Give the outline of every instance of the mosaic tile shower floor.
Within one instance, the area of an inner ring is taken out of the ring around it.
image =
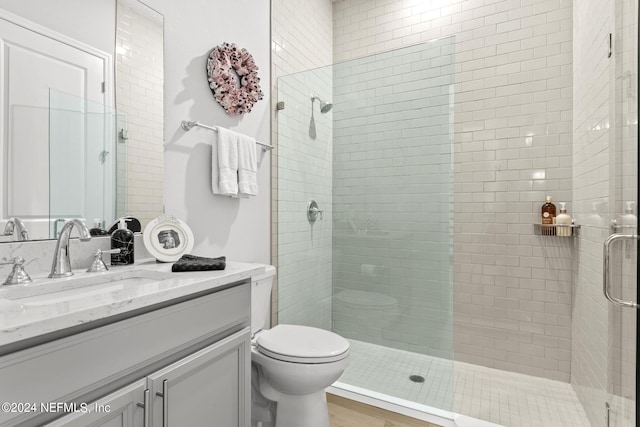
[[[449,361],[440,358],[393,349],[350,339],[351,345],[351,363],[339,381],[421,404],[454,412],[509,427],[587,427],[589,423],[574,391],[570,384],[562,382],[494,369],[466,363]],[[412,382],[408,377],[415,374],[426,378],[423,383]]]

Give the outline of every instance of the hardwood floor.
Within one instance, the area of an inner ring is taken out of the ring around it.
[[[327,397],[331,427],[438,427],[437,425],[384,410],[379,408],[327,393]]]

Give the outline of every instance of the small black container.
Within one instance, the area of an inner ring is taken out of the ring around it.
[[[89,231],[91,236],[105,236],[109,234],[106,230],[102,228],[102,223],[101,219],[95,217],[94,222],[94,226]]]
[[[126,265],[134,263],[134,236],[133,232],[127,229],[126,223],[124,218],[121,218],[117,230],[114,231],[111,236],[111,249],[120,249],[120,253],[111,254],[111,265]]]

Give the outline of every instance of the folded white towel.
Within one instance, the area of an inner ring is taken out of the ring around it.
[[[238,193],[239,197],[243,197],[254,196],[258,194],[257,173],[257,167],[256,140],[246,135],[238,134],[237,144],[238,148]]]
[[[232,196],[238,194],[238,150],[237,146],[238,134],[223,127],[217,127],[218,133],[217,150],[212,148],[212,189],[214,194],[220,194],[228,196]],[[215,166],[217,163],[217,175]]]

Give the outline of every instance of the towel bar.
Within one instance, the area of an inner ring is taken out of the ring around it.
[[[218,128],[202,124],[196,121],[191,121],[183,120],[181,123],[181,127],[186,131],[190,130],[194,127],[201,127],[213,131],[217,132],[217,129]],[[272,146],[267,144],[256,141],[256,144],[260,145],[264,152],[272,150],[273,148]]]

